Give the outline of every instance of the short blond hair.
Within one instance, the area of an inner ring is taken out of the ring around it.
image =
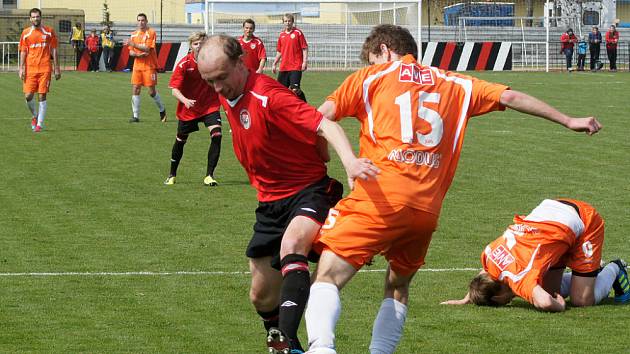
[[[501,293],[502,287],[500,282],[491,278],[489,274],[485,273],[476,276],[471,282],[469,286],[469,295],[471,303],[481,306],[498,306],[505,305],[494,300],[493,297]]]
[[[191,33],[188,38],[188,42],[190,46],[192,43],[200,40],[203,41],[207,38],[207,34],[205,32],[201,31],[198,31]]]

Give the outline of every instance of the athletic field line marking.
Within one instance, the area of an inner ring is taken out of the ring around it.
[[[248,275],[251,273],[247,271],[184,271],[162,272],[138,271],[133,272],[31,272],[9,273],[0,273],[0,277],[42,277],[65,276],[200,276],[219,276],[242,275]],[[426,269],[420,269],[419,272],[456,272],[479,271],[481,268],[446,268],[442,269],[434,268],[428,268]],[[361,273],[382,273],[386,271],[385,269],[366,269],[358,271]]]

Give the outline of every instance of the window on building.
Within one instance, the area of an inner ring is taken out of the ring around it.
[[[59,23],[59,32],[62,33],[70,33],[72,30],[72,22],[69,20],[60,20]]]
[[[2,0],[0,8],[12,9],[16,9],[17,7],[17,0]]]
[[[582,21],[583,19],[583,24],[589,26],[598,26],[600,23],[600,15],[598,11],[589,11],[587,10],[583,12]]]

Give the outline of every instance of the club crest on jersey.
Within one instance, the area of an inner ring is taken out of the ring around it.
[[[294,39],[295,38],[295,34],[292,33],[290,36],[291,39]]]
[[[252,43],[250,46],[250,47],[252,50],[256,48],[256,44]]]
[[[401,64],[399,75],[399,82],[415,82],[416,84],[429,85],[434,85],[434,81],[432,73],[430,69],[426,69],[420,70],[420,68],[413,64]]]
[[[239,118],[242,125],[245,129],[249,129],[251,125],[251,118],[250,114],[246,109],[242,109],[240,112]]]
[[[502,271],[515,261],[515,259],[507,249],[503,245],[499,245],[498,247],[493,250],[490,255],[491,261]]]

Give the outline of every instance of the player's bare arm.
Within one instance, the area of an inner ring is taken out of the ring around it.
[[[180,90],[176,88],[172,88],[172,95],[176,98],[188,109],[189,109],[195,105],[196,101],[196,100],[186,98],[181,92]]]
[[[602,129],[602,125],[595,117],[575,118],[566,115],[544,102],[524,93],[513,90],[505,90],[501,96],[500,103],[503,105],[518,111],[524,113],[544,118],[562,125],[569,129],[579,132],[585,132],[589,135],[593,135]]]
[[[274,75],[277,71],[277,67],[278,63],[281,58],[281,53],[279,52],[277,52],[272,64],[272,73],[274,73]]]
[[[373,164],[368,158],[358,158],[355,156],[351,146],[342,128],[336,123],[326,118],[322,120],[318,129],[318,134],[324,137],[333,147],[339,156],[346,171],[348,178],[348,183],[351,189],[354,189],[354,179],[359,178],[365,180],[375,178],[380,173],[380,169]]]
[[[301,68],[302,71],[306,71],[307,70],[308,54],[308,48],[303,48],[305,49],[302,49],[303,58],[303,62]]]
[[[20,78],[20,80],[25,81],[26,70],[25,65],[27,53],[26,51],[21,51],[21,54],[19,60],[19,69],[18,74]]]
[[[61,78],[61,74],[60,67],[58,59],[58,53],[56,48],[53,48],[51,51],[52,56],[53,60],[54,75],[56,80],[58,80]]]
[[[470,295],[468,292],[465,297],[463,299],[455,300],[448,300],[440,303],[443,305],[464,305],[472,303],[470,300]]]
[[[264,58],[260,60],[259,66],[257,70],[256,69],[256,73],[260,73],[259,74],[263,73],[264,68],[267,60],[265,59],[267,58]]]
[[[532,299],[533,305],[538,309],[543,311],[554,312],[560,312],[565,310],[566,306],[565,300],[560,294],[556,294],[555,297],[550,294],[544,290],[541,286],[537,285],[533,290]]]

